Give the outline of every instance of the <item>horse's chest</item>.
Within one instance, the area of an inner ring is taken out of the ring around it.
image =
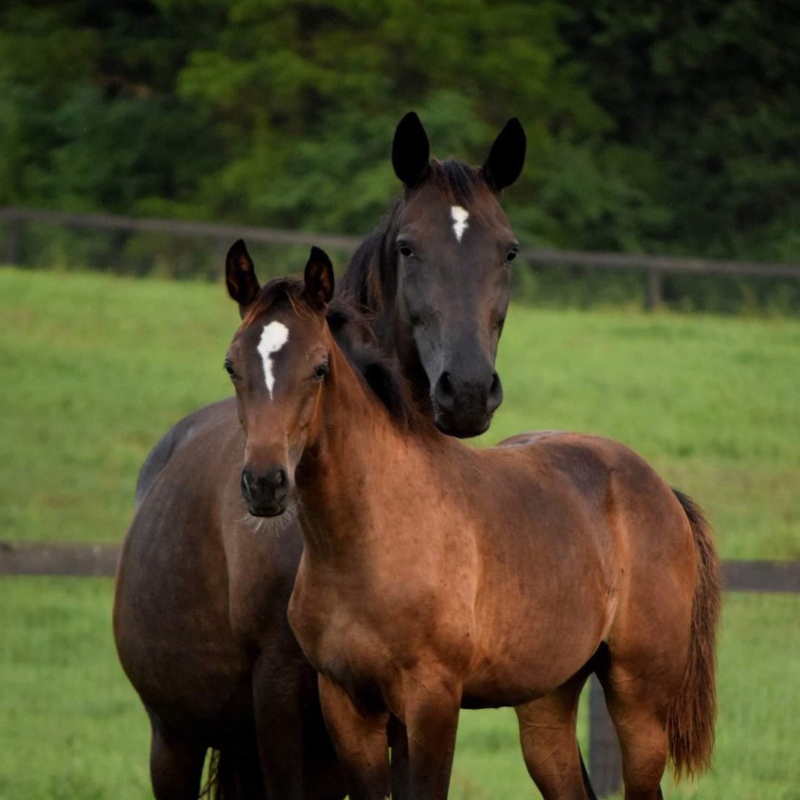
[[[312,574],[301,567],[289,607],[290,624],[306,656],[314,667],[348,689],[352,696],[360,693],[356,686],[372,691],[374,686],[389,692],[400,674],[420,657],[432,658],[456,672],[461,672],[469,661],[473,642],[472,618],[466,605],[452,592],[444,596],[435,587],[421,582],[410,588],[407,581],[379,581],[365,586],[366,581],[350,581],[342,575],[328,581],[318,574]],[[358,591],[348,592],[348,584],[357,587]]]
[[[358,684],[372,684],[381,677],[391,659],[378,631],[365,620],[362,607],[361,612],[338,593],[316,586],[312,588],[299,575],[289,606],[289,621],[299,643],[310,663],[318,670],[340,684],[348,687]]]

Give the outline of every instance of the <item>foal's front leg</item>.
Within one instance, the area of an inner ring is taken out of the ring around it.
[[[389,797],[389,772],[387,726],[389,718],[388,710],[371,714],[359,708],[339,685],[320,674],[318,678],[321,705],[326,724],[347,780],[350,800],[384,800]]]
[[[448,677],[415,675],[405,681],[404,703],[408,748],[408,797],[417,800],[443,800],[447,798],[452,767],[462,690],[458,682]]]

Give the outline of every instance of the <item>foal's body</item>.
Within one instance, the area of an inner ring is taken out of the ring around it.
[[[448,752],[432,746],[455,735],[456,707],[518,707],[526,759],[547,797],[584,798],[574,724],[578,695],[590,661],[604,642],[610,657],[606,664],[597,664],[626,753],[626,773],[633,791],[640,779],[647,798],[658,784],[666,762],[666,718],[686,670],[697,562],[691,525],[674,493],[639,457],[618,443],[590,436],[552,433],[516,437],[495,450],[477,451],[438,436],[402,434],[378,407],[370,423],[340,396],[326,398],[326,439],[318,456],[301,465],[297,475],[305,548],[290,606],[290,621],[309,660],[325,677],[323,701],[333,705],[332,719],[350,715],[349,704],[368,712],[340,735],[368,741],[365,733],[388,710],[407,725],[412,769],[411,797],[444,797],[441,787],[449,771]],[[380,776],[364,789],[364,797],[379,797]],[[368,760],[377,759],[385,743],[378,742]],[[438,752],[439,763],[426,764],[432,749]],[[638,721],[634,738],[627,735],[631,719]],[[354,381],[341,392],[362,390]]]
[[[709,759],[713,734],[713,642],[719,594],[711,534],[692,502],[670,489],[642,459],[619,443],[592,436],[546,432],[519,436],[492,450],[475,451],[436,432],[427,420],[412,412],[398,421],[358,376],[330,336],[321,313],[333,287],[330,263],[318,250],[307,265],[304,290],[290,282],[273,282],[251,307],[228,352],[246,436],[244,472],[267,476],[279,471],[285,484],[296,483],[304,548],[289,608],[289,621],[301,647],[320,675],[320,697],[325,719],[347,778],[351,800],[383,800],[389,785],[386,728],[391,717],[400,721],[407,736],[393,743],[392,786],[393,797],[438,800],[447,796],[459,707],[515,706],[527,765],[546,799],[584,800],[587,796],[574,732],[579,691],[590,671],[598,672],[620,738],[627,799],[655,800],[669,754],[678,771],[702,769]],[[280,326],[286,334],[274,391],[265,392],[255,346],[268,326]],[[256,502],[272,503],[266,476]],[[274,422],[268,430],[257,423],[268,408]]]

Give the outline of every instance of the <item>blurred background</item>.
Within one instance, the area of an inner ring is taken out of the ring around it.
[[[4,2],[0,6],[0,485],[0,800],[148,798],[148,722],[115,657],[110,628],[111,578],[19,575],[18,543],[56,548],[33,572],[52,572],[63,560],[62,542],[118,546],[132,515],[135,474],[154,442],[181,416],[230,392],[221,362],[238,317],[220,284],[225,250],[251,227],[273,231],[251,249],[261,277],[299,271],[308,249],[297,234],[316,233],[342,268],[353,245],[373,229],[399,189],[388,158],[394,127],[406,111],[418,111],[436,155],[481,163],[506,119],[518,115],[529,136],[524,176],[502,198],[525,253],[515,267],[516,294],[497,361],[507,396],[481,446],[530,427],[578,429],[622,439],[707,508],[726,561],[781,562],[755,590],[726,592],[720,647],[720,716],[715,767],[700,782],[665,787],[666,797],[798,800],[800,722],[800,602],[796,593],[800,535],[800,4],[786,0],[488,2],[199,0]],[[511,711],[464,713],[451,794],[456,799],[538,797],[525,773]],[[586,709],[579,726],[588,748]]]
[[[800,47],[800,8],[790,0],[707,0],[659,3],[557,0],[541,2],[414,2],[410,0],[317,2],[170,0],[23,2],[5,0],[0,11],[0,205],[191,219],[364,236],[375,225],[397,185],[386,155],[396,121],[410,108],[420,113],[436,154],[481,163],[493,138],[510,115],[520,117],[529,135],[529,154],[523,177],[506,199],[521,242],[531,247],[681,255],[767,262],[800,262]],[[215,275],[217,261],[167,237],[137,236],[121,231],[79,236],[29,225],[14,251],[20,263],[98,268],[174,276]],[[683,309],[797,311],[800,304],[797,282],[667,276],[664,300]],[[640,295],[641,275],[538,269],[525,291],[540,302],[588,304],[629,300]]]

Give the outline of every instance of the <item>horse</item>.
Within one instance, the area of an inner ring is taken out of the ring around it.
[[[333,338],[324,316],[333,293],[333,269],[325,253],[313,249],[302,280],[275,279],[249,302],[224,362],[236,390],[245,445],[240,464],[244,494],[250,513],[281,520],[296,493],[304,549],[288,608],[290,626],[318,677],[321,707],[353,800],[384,800],[392,786],[392,797],[441,800],[447,796],[460,708],[513,706],[518,716],[524,760],[545,799],[583,800],[589,796],[581,771],[575,728],[579,691],[590,672],[597,673],[621,744],[626,799],[651,800],[661,797],[660,782],[669,758],[677,774],[698,772],[709,766],[713,745],[715,705],[715,636],[720,604],[719,566],[710,526],[690,497],[671,489],[641,457],[617,441],[579,433],[535,432],[514,436],[493,449],[477,450],[441,433],[415,408],[387,362],[356,369]],[[396,718],[406,734],[400,775],[387,758],[387,724]]]
[[[125,672],[142,700],[151,722],[151,779],[156,799],[187,800],[198,796],[206,749],[216,749],[213,776],[220,796],[337,800],[345,795],[344,781],[321,717],[315,673],[304,659],[287,623],[286,610],[302,550],[302,537],[289,512],[277,526],[248,513],[241,494],[240,463],[243,444],[234,397],[197,411],[170,429],[148,457],[137,482],[137,509],[124,543],[117,574],[113,622],[117,650]],[[483,432],[502,399],[502,387],[493,365],[508,303],[511,264],[519,248],[499,202],[501,191],[516,180],[524,163],[525,134],[518,120],[510,120],[495,140],[482,167],[431,159],[427,134],[413,111],[398,123],[392,147],[392,164],[405,189],[380,225],[355,253],[338,293],[340,300],[328,306],[328,323],[343,348],[353,355],[369,339],[407,376],[421,410],[446,434],[463,437]],[[243,310],[261,290],[244,245],[228,253],[227,290],[239,298]],[[366,322],[354,320],[351,305],[366,313]]]

